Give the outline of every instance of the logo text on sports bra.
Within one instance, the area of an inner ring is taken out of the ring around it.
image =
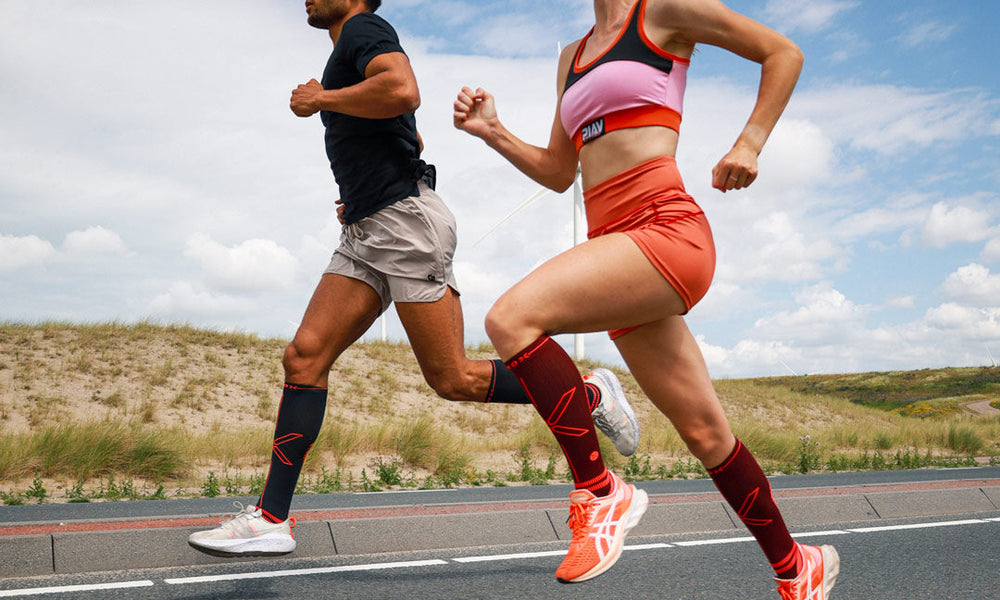
[[[599,137],[605,133],[605,122],[603,117],[602,117],[583,126],[581,130],[582,142],[586,143],[593,139]]]

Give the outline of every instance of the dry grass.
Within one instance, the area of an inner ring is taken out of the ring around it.
[[[282,377],[280,360],[286,341],[238,333],[211,332],[182,326],[46,323],[31,325],[0,324],[0,495],[7,499],[32,485],[46,485],[55,501],[81,495],[83,489],[118,490],[125,481],[139,498],[154,494],[249,493],[259,486],[266,469]],[[379,485],[467,485],[565,480],[565,467],[555,440],[530,406],[451,403],[437,398],[423,380],[408,344],[380,342],[354,345],[338,362],[330,379],[330,398],[322,432],[303,468],[308,490],[371,489]],[[770,473],[829,469],[909,467],[1000,455],[1000,418],[964,415],[959,408],[971,399],[988,399],[1000,389],[1000,370],[984,368],[836,376],[716,381],[716,388],[736,432],[754,451]],[[641,420],[644,434],[637,456],[625,461],[601,435],[602,448],[610,465],[635,478],[691,476],[699,472],[670,423],[646,400],[629,374],[615,369]],[[473,358],[494,358],[489,344],[467,350]],[[581,371],[598,365],[583,360]]]

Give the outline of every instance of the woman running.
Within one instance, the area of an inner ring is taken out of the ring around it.
[[[772,497],[769,483],[753,455],[733,434],[711,382],[704,359],[683,317],[708,291],[715,267],[715,247],[704,212],[685,191],[675,160],[687,71],[696,43],[715,45],[762,65],[756,105],[734,145],[712,170],[712,186],[724,192],[748,187],[757,177],[757,158],[789,99],[804,61],[799,47],[781,34],[730,10],[718,0],[594,0],[595,25],[583,38],[563,49],[558,66],[558,105],[547,148],[530,145],[507,131],[498,119],[492,95],[481,89],[462,88],[454,105],[454,126],[482,139],[533,180],[557,191],[567,190],[581,166],[590,240],[547,261],[506,292],[493,306],[486,319],[486,331],[503,360],[518,377],[563,449],[577,488],[570,495],[571,546],[555,577],[562,582],[581,582],[603,573],[619,559],[626,531],[636,525],[646,508],[647,496],[606,469],[589,413],[583,382],[572,360],[549,335],[607,330],[635,378],[655,406],[669,418],[695,457],[705,466],[721,493],[753,534],[773,568],[780,595],[786,599],[824,599],[839,573],[839,558],[832,546],[805,546],[792,540]]]

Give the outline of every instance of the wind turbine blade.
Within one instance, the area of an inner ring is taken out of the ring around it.
[[[497,223],[473,244],[473,248],[490,235],[504,223],[532,203],[551,191],[547,188],[542,188],[518,206]]]

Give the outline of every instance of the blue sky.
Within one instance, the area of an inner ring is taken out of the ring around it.
[[[0,320],[132,321],[146,319],[290,337],[340,232],[332,209],[337,192],[325,160],[319,119],[298,119],[286,108],[291,88],[320,73],[331,45],[327,36],[305,25],[303,4],[264,0],[124,4],[108,0],[38,4],[0,0],[0,258]],[[796,93],[761,157],[761,176],[749,190],[722,195],[708,185],[711,167],[731,145],[753,105],[758,66],[712,47],[701,47],[692,62],[678,159],[688,189],[709,214],[720,254],[714,287],[688,317],[714,377],[846,372],[992,364],[1000,351],[1000,90],[998,79],[1000,2],[972,1],[738,0],[728,5],[784,33],[801,45],[807,61]],[[397,26],[418,77],[423,101],[417,117],[429,160],[439,167],[439,189],[458,218],[460,240],[456,268],[465,306],[467,343],[484,342],[482,319],[494,299],[537,264],[572,245],[571,194],[547,194],[485,236],[507,213],[539,189],[481,143],[451,127],[451,103],[460,85],[483,86],[495,94],[501,117],[510,129],[533,143],[545,143],[554,111],[556,49],[584,34],[594,16],[588,0],[478,2],[386,0],[379,13]],[[586,356],[621,364],[605,335],[586,335]],[[404,338],[393,314],[385,320],[389,339]]]

